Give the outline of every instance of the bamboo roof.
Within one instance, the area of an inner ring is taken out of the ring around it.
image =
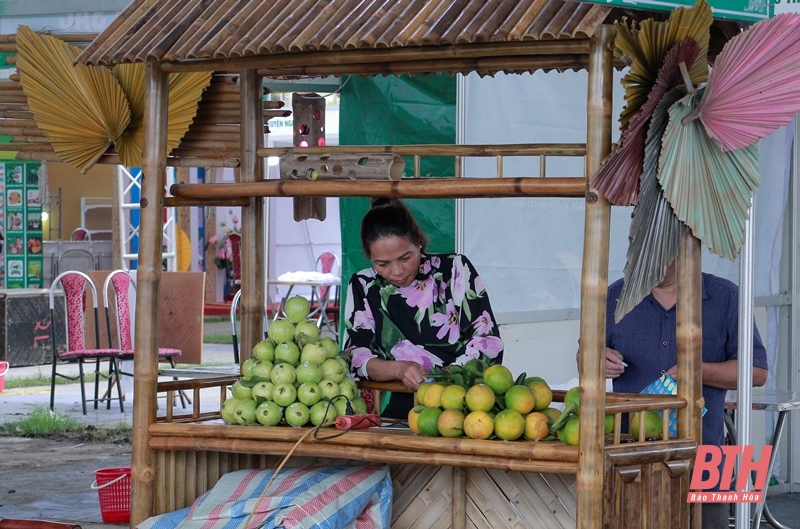
[[[197,68],[210,61],[236,68],[266,68],[264,75],[362,73],[358,68],[347,70],[351,65],[368,63],[374,66],[364,74],[450,72],[477,72],[489,75],[498,71],[519,72],[547,68],[540,63],[520,60],[531,55],[565,55],[563,47],[552,45],[555,40],[588,40],[613,9],[606,5],[558,0],[332,0],[326,3],[315,0],[277,0],[269,2],[242,0],[135,0],[78,56],[77,63],[105,65],[152,60],[166,62],[165,71],[170,71],[170,63],[196,63]],[[583,61],[567,61],[563,58],[553,62],[555,68],[583,68]],[[374,65],[394,61],[388,71]],[[582,55],[589,53],[587,45],[576,49]],[[302,63],[293,62],[300,56],[304,58]],[[498,56],[509,60],[491,61]]]

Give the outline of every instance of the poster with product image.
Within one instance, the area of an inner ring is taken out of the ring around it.
[[[2,288],[43,288],[43,236],[41,216],[42,209],[39,188],[39,163],[26,163],[8,162],[2,165],[2,182],[0,206],[0,228],[2,228],[2,244],[3,248],[0,252],[0,264],[4,281]]]

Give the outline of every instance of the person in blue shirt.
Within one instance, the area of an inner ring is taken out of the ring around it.
[[[677,377],[676,314],[677,289],[674,262],[668,267],[663,281],[653,288],[652,292],[618,323],[614,323],[614,314],[624,281],[619,280],[608,287],[607,306],[605,372],[606,378],[611,378],[614,392],[638,393],[664,373]],[[738,375],[738,287],[730,281],[708,274],[702,274],[702,391],[707,411],[703,418],[701,443],[719,446],[724,444],[724,402],[727,389],[737,389]],[[766,351],[754,322],[753,359],[753,386],[763,386],[767,378],[767,364]],[[703,528],[727,527],[729,504],[703,504]]]

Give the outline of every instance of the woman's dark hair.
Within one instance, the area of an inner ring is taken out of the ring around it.
[[[428,241],[409,209],[399,200],[381,197],[372,199],[370,209],[364,217],[361,226],[361,236],[362,246],[365,254],[369,259],[371,245],[378,240],[395,236],[405,238],[413,244],[421,247],[424,253]]]

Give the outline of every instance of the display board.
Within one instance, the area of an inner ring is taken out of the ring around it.
[[[0,288],[43,288],[43,253],[42,208],[39,185],[40,163],[7,162],[0,165],[0,178],[2,182],[0,192],[2,206],[0,206],[0,234],[3,254],[0,261]]]
[[[764,0],[707,0],[712,8],[715,18],[734,20],[748,22],[756,22],[769,17],[769,11],[773,5],[779,4],[781,0],[768,2]],[[680,7],[691,7],[695,5],[695,0],[581,0],[590,2],[627,8],[666,11],[671,11]],[[791,2],[794,0],[784,0],[784,2]]]

